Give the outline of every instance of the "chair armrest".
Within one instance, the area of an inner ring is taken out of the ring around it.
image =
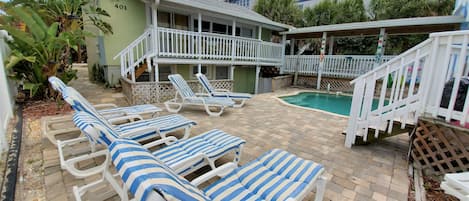
[[[97,104],[92,106],[95,107],[96,110],[104,109],[113,108],[117,108],[117,105],[109,103],[105,103],[107,104]]]
[[[209,162],[209,158],[203,153],[199,153],[197,154],[182,160],[171,166],[171,169],[175,170],[177,172],[184,170],[191,167],[197,162],[201,160],[206,160],[208,164]]]
[[[218,92],[230,92],[230,90],[224,89],[216,89],[213,91]]]
[[[191,184],[198,186],[201,184],[206,182],[216,176],[223,176],[227,174],[233,170],[237,168],[237,165],[234,163],[230,162],[223,165],[204,174],[191,181]]]
[[[108,119],[108,123],[109,122],[114,125],[118,124],[118,122],[125,121],[129,121],[125,123],[142,120],[144,119],[139,115],[135,114],[131,115],[129,115],[120,117],[116,117],[114,118]]]
[[[195,95],[199,97],[200,96],[207,97],[211,96],[209,94],[205,93],[195,93]]]
[[[143,145],[143,147],[148,148],[146,149],[150,149],[150,148],[164,144],[169,144],[167,143],[171,144],[177,141],[178,139],[176,137],[172,136],[167,136],[169,137],[166,137],[162,139],[151,142]]]

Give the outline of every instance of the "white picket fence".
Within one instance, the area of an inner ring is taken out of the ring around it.
[[[4,65],[4,59],[9,55],[10,51],[8,46],[4,40],[11,40],[6,31],[0,30],[0,105],[0,152],[7,151],[8,145],[6,138],[6,132],[8,124],[11,119],[13,115],[13,97],[11,91],[10,84],[6,76],[6,73]]]
[[[284,73],[294,73],[298,72],[298,74],[303,75],[319,75],[323,77],[342,78],[355,78],[368,72],[375,67],[375,63],[376,57],[372,55],[326,55],[324,58],[324,62],[323,69],[319,69],[320,63],[320,55],[286,55],[285,58],[285,65],[282,69]],[[395,56],[383,56],[382,61],[383,63],[388,61]]]
[[[377,68],[353,80],[354,90],[345,146],[350,147],[354,144],[357,136],[362,136],[366,142],[369,127],[375,129],[374,137],[378,137],[380,131],[387,131],[391,134],[394,121],[400,121],[403,128],[408,124],[415,124],[419,116],[426,115],[435,118],[442,118],[449,122],[459,122],[460,125],[464,125],[468,122],[469,102],[469,93],[462,91],[458,93],[461,79],[468,78],[469,70],[467,63],[468,59],[469,31],[455,31],[451,32],[432,33],[430,38],[400,55],[383,64]],[[447,102],[442,98],[445,85],[452,87],[451,91],[447,90]],[[371,107],[375,98],[379,99],[377,108]],[[464,105],[455,109],[456,102]],[[454,80],[453,85],[449,84],[449,80]],[[465,102],[461,101],[465,98]]]

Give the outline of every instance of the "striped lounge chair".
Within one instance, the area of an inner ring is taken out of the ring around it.
[[[94,110],[108,119],[112,119],[122,117],[129,117],[127,118],[137,117],[140,119],[144,118],[139,115],[145,115],[150,114],[153,118],[158,112],[162,111],[160,108],[150,104],[141,105],[125,107],[118,107],[114,104],[104,104],[92,105],[83,97],[75,90],[78,99],[79,98],[81,103],[93,108]],[[48,138],[50,142],[57,146],[57,136],[69,133],[79,133],[79,129],[75,127],[58,128],[56,125],[67,123],[72,121],[71,115],[65,116],[59,115],[61,116],[54,116],[43,118],[41,122],[41,128],[44,135]],[[48,80],[54,90],[61,93],[63,95],[68,86],[55,76],[51,76]],[[106,109],[95,110],[96,108],[108,108]]]
[[[232,107],[236,104],[230,98],[222,97],[200,96],[202,94],[195,94],[184,79],[178,74],[168,75],[169,80],[176,89],[176,93],[175,98],[165,102],[165,105],[168,111],[177,113],[181,110],[184,105],[193,105],[204,106],[206,112],[211,116],[220,116],[223,112],[225,107]],[[218,112],[211,111],[210,108],[213,107],[218,108]],[[179,100],[178,95],[179,95],[182,100]],[[171,106],[176,106],[176,108],[172,108]]]
[[[325,180],[322,176],[324,169],[322,165],[298,157],[283,150],[275,149],[270,151],[241,167],[231,163],[223,165],[190,182],[177,174],[163,162],[149,153],[147,149],[132,140],[116,140],[109,147],[112,160],[124,182],[136,200],[180,200],[189,201],[212,200],[302,200],[312,190],[316,188],[316,201],[322,200],[325,189]],[[223,177],[202,190],[198,190],[197,186],[216,176]]]
[[[215,170],[215,161],[226,154],[233,152],[235,156],[232,163],[236,165],[239,161],[242,147],[245,143],[245,141],[237,137],[232,136],[222,131],[215,129],[191,138],[181,140],[177,140],[172,135],[167,138],[149,143],[142,146],[148,151],[148,148],[161,145],[167,142],[172,142],[167,146],[151,153],[147,152],[152,156],[157,158],[168,166],[174,171],[181,175],[186,175],[208,164]],[[113,142],[122,138],[122,134],[118,131],[102,122],[89,114],[84,112],[79,112],[74,115],[74,121],[79,128],[93,141],[104,144],[109,147]],[[75,190],[75,194],[78,200],[89,189],[94,187],[86,185]],[[126,190],[112,185],[121,196]],[[112,178],[104,177],[110,183],[114,182]],[[130,141],[137,143],[135,140]]]
[[[248,93],[239,93],[231,92],[225,89],[216,89],[211,85],[209,81],[205,75],[201,73],[197,73],[196,76],[198,79],[200,83],[207,93],[212,97],[224,97],[229,98],[238,103],[233,106],[236,107],[242,107],[245,103],[245,101],[251,99],[252,95]]]

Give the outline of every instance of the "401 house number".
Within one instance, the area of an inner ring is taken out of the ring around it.
[[[125,4],[119,3],[115,3],[114,7],[118,9],[126,11],[127,10],[127,6]]]

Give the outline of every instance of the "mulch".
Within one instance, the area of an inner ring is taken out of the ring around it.
[[[441,182],[437,178],[429,176],[424,176],[423,178],[424,182],[424,186],[426,190],[427,200],[430,201],[458,201],[460,200],[455,197],[444,193],[444,190],[440,188],[440,184]]]
[[[35,119],[40,118],[43,116],[50,116],[55,115],[64,114],[68,113],[72,111],[72,109],[69,105],[62,101],[63,102],[58,102],[50,100],[46,101],[33,101],[25,102],[24,105],[23,111],[23,115],[25,119]]]

